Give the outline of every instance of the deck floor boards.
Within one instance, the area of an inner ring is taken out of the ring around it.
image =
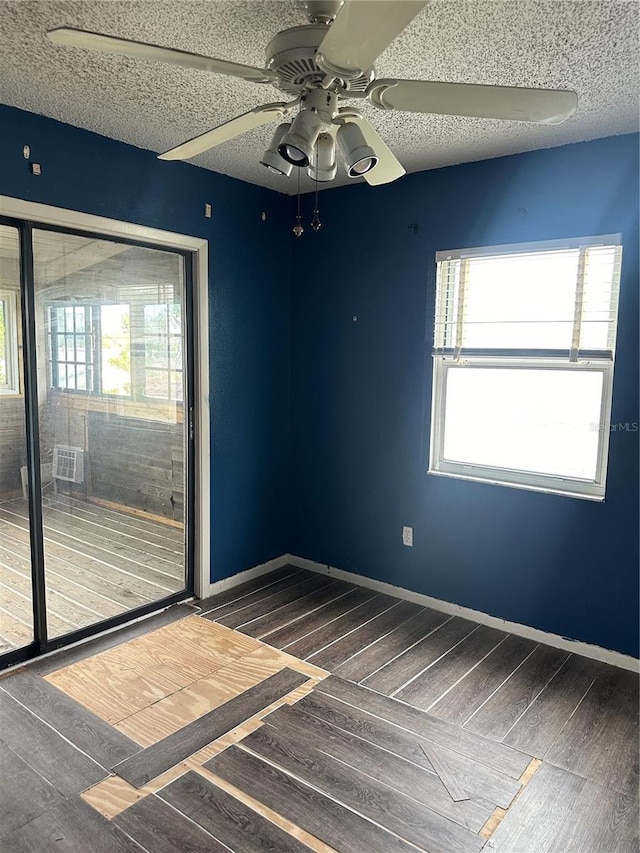
[[[57,637],[163,598],[184,588],[183,531],[176,527],[64,496],[47,496],[43,504],[46,587],[49,637]],[[22,646],[32,641],[31,563],[27,504],[23,498],[0,503],[0,654]]]

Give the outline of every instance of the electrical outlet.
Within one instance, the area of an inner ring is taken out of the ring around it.
[[[204,208],[204,214],[206,218],[211,218],[212,216],[212,205],[209,203],[205,203]]]
[[[402,540],[404,545],[411,547],[413,546],[413,527],[403,526],[402,535]]]

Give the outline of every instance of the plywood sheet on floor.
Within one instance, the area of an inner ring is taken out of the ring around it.
[[[257,642],[196,616],[191,616],[146,635],[51,673],[46,677],[49,681],[110,723],[115,723],[157,702],[229,663],[258,648]]]

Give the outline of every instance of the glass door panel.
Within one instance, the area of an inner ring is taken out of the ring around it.
[[[20,243],[18,229],[0,224],[0,655],[30,644],[34,641],[29,509],[27,500],[28,490],[24,370],[22,359],[22,303],[20,283]]]
[[[48,475],[42,479],[42,496],[48,637],[55,638],[165,598],[186,589],[185,500],[186,443],[184,410],[185,388],[185,259],[178,253],[45,230],[34,230],[33,241],[41,460]]]

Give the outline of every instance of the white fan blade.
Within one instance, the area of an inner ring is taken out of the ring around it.
[[[274,82],[278,76],[266,69],[260,69],[250,66],[173,49],[71,28],[58,28],[47,32],[48,39],[57,44],[87,49],[125,57],[164,62],[179,66],[242,78],[254,82]]]
[[[369,88],[368,96],[372,103],[383,108],[414,112],[535,122],[549,124],[559,124],[572,115],[578,104],[577,94],[573,91],[523,88],[470,84],[435,82],[412,80],[376,80]]]
[[[374,186],[391,182],[404,175],[407,172],[383,140],[367,120],[360,116],[346,116],[347,120],[356,123],[360,128],[367,143],[373,150],[378,158],[378,163],[371,171],[364,174],[363,176],[369,185]]]
[[[280,116],[284,115],[287,111],[294,103],[279,103],[260,106],[229,121],[176,147],[158,155],[158,159],[165,160],[183,160],[188,159],[221,144],[255,128],[265,124]]]
[[[349,76],[368,69],[378,57],[425,6],[427,0],[346,0],[318,49],[323,64],[328,71]]]

